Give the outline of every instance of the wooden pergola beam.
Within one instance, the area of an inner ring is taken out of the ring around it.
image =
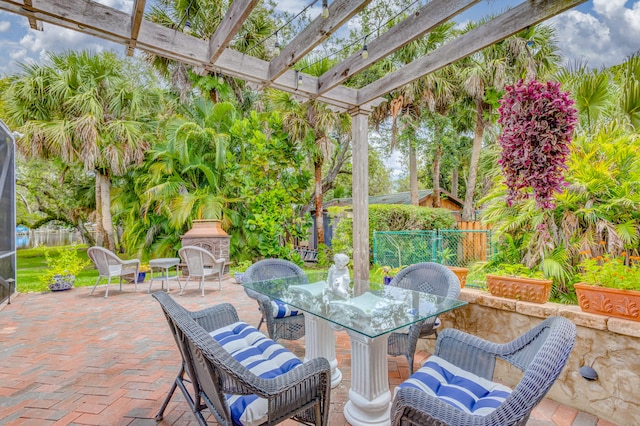
[[[28,16],[27,16],[30,26],[30,28],[39,31],[43,31],[43,27],[41,22],[39,21],[32,14]],[[24,0],[24,5],[28,7],[32,7],[32,0]]]
[[[141,23],[136,43],[136,48],[170,59],[207,69],[221,71],[228,75],[264,85],[271,84],[272,87],[307,98],[315,98],[341,110],[346,110],[353,107],[357,98],[357,90],[340,86],[320,96],[317,92],[317,78],[304,74],[303,84],[299,86],[296,71],[288,70],[273,81],[269,81],[269,62],[227,48],[223,50],[215,64],[209,62],[209,42],[143,19]],[[12,0],[0,0],[0,9],[25,16],[30,13],[39,20],[92,35],[128,46],[131,41],[131,34],[129,30],[132,15],[89,0],[75,0],[71,3],[64,0],[39,0],[34,7],[26,8],[22,3]]]
[[[258,0],[244,0],[246,1],[235,0],[232,3],[220,24],[210,39],[209,44],[209,49],[208,54],[210,63],[214,64],[239,30],[247,18],[258,2]]]
[[[362,104],[384,95],[394,90],[472,54],[486,47],[503,40],[508,37],[582,3],[587,0],[528,0],[507,11],[488,22],[460,36],[430,53],[364,87],[358,91],[358,104]]]
[[[404,46],[421,37],[443,23],[480,1],[481,0],[433,0],[401,22],[394,26],[378,38],[368,42],[368,59],[363,59],[360,52],[352,55],[332,68],[319,78],[318,93],[323,93],[340,84],[352,76],[365,69]]]
[[[130,22],[130,15],[107,6],[88,0],[77,0],[70,2],[63,0],[38,0],[36,5],[27,6],[14,0],[1,0],[0,9],[28,17],[32,16],[38,20],[100,37],[112,41],[116,41],[121,44],[126,44],[130,38],[128,31]]]
[[[138,48],[154,54],[176,60],[212,71],[220,72],[250,82],[257,83],[261,86],[271,85],[271,87],[307,98],[314,98],[344,110],[353,107],[357,98],[357,91],[351,88],[340,86],[321,96],[317,93],[317,78],[304,74],[302,84],[298,83],[297,73],[292,70],[288,70],[275,80],[269,82],[268,75],[268,62],[252,56],[246,55],[229,48],[223,50],[214,65],[208,61],[208,42],[145,20],[142,25],[138,42]]]
[[[136,42],[139,34],[140,26],[144,15],[144,11],[146,0],[135,0],[132,11],[131,18],[131,23],[130,40],[126,49],[126,56],[132,56],[136,46]]]
[[[369,3],[372,0],[342,0],[340,1],[333,1],[329,6],[329,15],[326,19],[319,16],[289,43],[283,48],[278,56],[272,60],[269,66],[269,70],[268,81],[276,79],[291,67],[339,28]]]

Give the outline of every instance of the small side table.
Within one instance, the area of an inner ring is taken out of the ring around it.
[[[153,259],[149,261],[150,273],[150,281],[148,293],[150,293],[154,280],[160,280],[162,283],[162,289],[164,289],[164,285],[166,281],[167,288],[166,291],[169,292],[169,280],[177,280],[180,290],[181,288],[178,271],[178,266],[180,262],[180,258],[159,258],[157,259]],[[175,267],[175,275],[170,275],[170,269]],[[154,270],[156,270],[156,276],[154,276]]]

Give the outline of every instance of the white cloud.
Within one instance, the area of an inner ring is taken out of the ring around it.
[[[631,3],[630,8],[626,8],[627,0],[593,0],[593,13],[586,13],[576,10],[571,10],[560,15],[549,22],[555,27],[560,48],[564,56],[570,60],[577,60],[584,63],[591,67],[610,66],[621,62],[630,54],[640,49],[640,0]]]
[[[133,5],[133,0],[93,0],[95,1],[109,7],[114,8],[121,11],[129,13],[132,11]]]
[[[0,33],[9,31],[9,30],[11,27],[11,23],[8,21],[0,21]]]

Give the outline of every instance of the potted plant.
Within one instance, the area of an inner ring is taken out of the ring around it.
[[[137,282],[140,283],[145,281],[147,273],[151,272],[150,271],[150,267],[148,263],[141,265],[138,275],[138,279]]]
[[[383,276],[383,283],[384,285],[388,285],[391,281],[394,276],[401,270],[404,268],[402,267],[393,268],[390,266],[383,266],[379,268],[378,267],[377,274],[382,274]]]
[[[91,263],[88,259],[79,258],[77,245],[73,245],[72,247],[60,249],[57,256],[52,256],[49,250],[45,250],[45,258],[48,268],[45,273],[40,276],[40,281],[48,286],[51,291],[60,291],[72,288],[77,274],[83,269]]]
[[[466,284],[466,279],[469,272],[469,268],[448,265],[448,263],[455,262],[455,257],[453,252],[450,248],[442,249],[438,255],[442,264],[452,271],[458,278],[460,282],[460,287],[464,288]]]
[[[607,254],[590,258],[586,258],[578,265],[581,272],[578,276],[581,282],[574,285],[581,310],[588,312],[637,321],[640,321],[640,256],[628,256],[624,252],[619,256],[612,256]]]
[[[550,294],[553,281],[545,279],[541,271],[533,270],[522,264],[500,264],[497,269],[490,274],[486,274],[487,285],[491,294],[498,297],[503,297],[537,303],[544,303],[548,301]]]

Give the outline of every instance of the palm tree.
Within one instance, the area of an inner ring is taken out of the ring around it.
[[[144,18],[167,27],[172,28],[202,39],[209,39],[221,23],[231,2],[219,0],[158,0]],[[214,103],[231,100],[228,96],[229,89],[237,102],[242,104],[247,96],[245,82],[222,74],[194,67],[154,55],[146,55],[147,60],[169,80],[173,88],[179,95],[181,102],[186,102],[189,93],[194,85],[206,92]],[[263,59],[271,59],[274,53],[273,45],[275,38],[268,38],[276,29],[272,7],[263,4],[255,7],[230,45],[233,49]]]
[[[338,146],[333,136],[334,131],[345,134],[350,127],[350,120],[348,115],[334,112],[324,104],[316,100],[311,100],[304,102],[297,101],[293,95],[283,92],[272,90],[266,96],[273,107],[282,110],[284,127],[309,155],[314,171],[314,195],[316,216],[315,220],[318,245],[324,244],[323,195],[331,187],[323,187],[323,167],[327,159],[331,158]],[[313,63],[302,61],[298,64],[310,75],[318,76],[328,71],[332,64],[325,58]],[[343,152],[347,147],[341,146]]]
[[[622,64],[606,69],[596,69],[590,70],[584,65],[579,65],[574,68],[565,68],[559,71],[555,77],[571,93],[571,97],[575,100],[575,106],[579,113],[579,123],[578,130],[597,130],[602,124],[612,120],[617,120],[621,119],[630,127],[630,131],[637,132],[640,127],[640,55],[632,55]]]
[[[546,26],[538,25],[529,28],[499,43],[488,47],[461,61],[463,86],[475,111],[475,130],[462,216],[464,220],[471,220],[473,216],[475,194],[481,150],[483,143],[485,129],[492,120],[492,116],[497,106],[496,94],[502,91],[507,84],[515,82],[520,79],[534,78],[552,74],[559,61],[552,28]],[[464,33],[476,27],[481,23],[471,23],[465,28]]]
[[[388,102],[381,104],[373,114],[374,120],[379,123],[383,120],[391,118],[392,122],[392,137],[389,150],[393,150],[398,140],[402,140],[406,142],[408,153],[411,203],[418,206],[418,177],[417,152],[420,129],[424,124],[425,118],[424,109],[444,115],[455,98],[455,84],[452,78],[451,68],[445,68],[436,72],[423,77],[391,93],[388,97]],[[425,55],[454,36],[455,32],[451,22],[437,27],[424,38],[410,43],[395,53],[392,62],[399,66],[409,63],[419,56]],[[435,195],[439,197],[439,189],[436,188]],[[399,139],[397,135],[399,132],[404,133]],[[433,179],[436,186],[439,179]],[[441,143],[435,137],[436,144]],[[434,170],[439,166],[437,161]],[[439,146],[440,154],[443,148]],[[439,205],[439,198],[435,202]],[[440,172],[435,170],[434,175]],[[434,150],[438,153],[438,147]]]
[[[23,65],[21,74],[15,77],[6,94],[8,114],[24,136],[17,141],[17,148],[28,158],[60,158],[65,162],[82,164],[86,171],[95,175],[97,223],[97,243],[114,251],[116,245],[111,210],[111,187],[113,178],[125,174],[132,165],[141,163],[149,146],[146,134],[159,103],[158,91],[133,84],[140,79],[126,75],[122,62],[112,53],[93,55],[86,51],[61,54],[49,53],[47,65]]]
[[[127,176],[128,187],[119,193],[115,200],[116,210],[126,225],[123,237],[127,247],[142,255],[146,252],[167,253],[175,252],[174,246],[179,242],[178,236],[184,233],[193,219],[221,219],[229,227],[228,200],[224,192],[226,180],[226,159],[230,137],[229,130],[238,116],[234,107],[228,102],[214,104],[208,99],[199,98],[188,105],[179,107],[181,113],[171,117],[162,124],[161,132],[163,136],[148,152],[148,161]]]

